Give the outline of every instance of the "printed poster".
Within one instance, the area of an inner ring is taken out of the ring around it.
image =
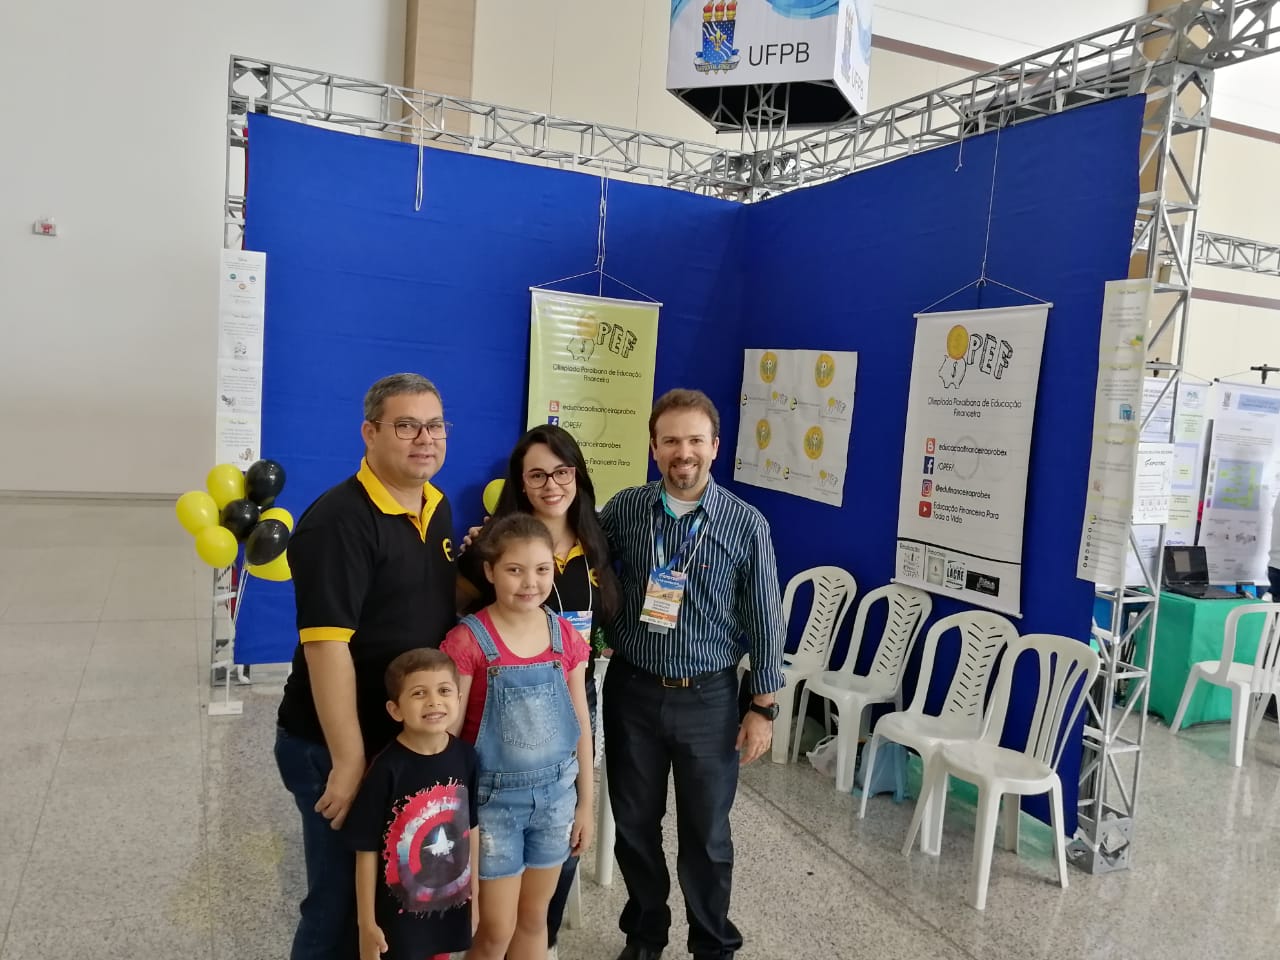
[[[1094,583],[1116,585],[1125,579],[1134,501],[1134,490],[1141,426],[1146,346],[1151,280],[1145,279],[1110,281],[1105,287],[1098,349],[1099,361],[1094,403],[1093,433],[1085,511],[1078,552],[1077,577]]]
[[[1214,417],[1199,543],[1206,548],[1211,582],[1225,584],[1240,582],[1266,583],[1271,527],[1271,512],[1280,484],[1280,390],[1255,385],[1221,382],[1215,384]]]
[[[215,463],[233,463],[244,469],[260,458],[263,343],[265,312],[265,252],[229,249],[221,251],[219,296],[218,349],[215,400]]]
[[[842,506],[857,373],[857,353],[840,351],[747,349],[744,356],[741,408],[734,477],[739,481],[800,496],[838,507]]]
[[[660,303],[629,301],[532,288],[528,427],[547,423],[561,426],[575,437],[583,451],[600,505],[621,489],[646,482],[649,453],[648,418],[653,404],[653,388]]]
[[[905,436],[899,511],[895,580],[1011,615],[1020,615],[1022,551],[1028,465],[1042,352],[1049,304],[918,315]]]

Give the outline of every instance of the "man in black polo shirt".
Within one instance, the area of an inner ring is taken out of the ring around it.
[[[308,888],[292,947],[291,960],[349,960],[356,955],[354,857],[339,833],[368,764],[398,730],[385,709],[384,671],[394,657],[413,647],[438,646],[456,621],[452,518],[447,498],[429,482],[444,462],[448,429],[437,387],[416,374],[398,374],[378,380],[365,395],[362,434],[367,451],[357,473],[320,496],[301,517],[291,539],[288,556],[295,591],[299,640],[279,711],[275,755],[284,784],[294,797],[302,817]]]

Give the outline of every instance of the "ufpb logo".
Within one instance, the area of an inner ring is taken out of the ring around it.
[[[836,366],[834,359],[830,354],[821,353],[815,363],[815,380],[818,387],[824,389],[830,386],[835,376]]]
[[[763,450],[767,448],[771,440],[771,427],[767,419],[760,419],[756,426],[756,441],[759,449]]]
[[[817,460],[822,456],[824,445],[824,439],[821,427],[813,426],[806,431],[803,441],[803,448],[806,455],[810,460]]]
[[[760,358],[759,367],[760,376],[763,382],[768,383],[772,383],[776,377],[778,368],[778,358],[775,352],[769,351],[765,351]]]
[[[701,49],[694,54],[695,69],[702,73],[714,73],[727,72],[737,68],[740,62],[740,50],[734,46],[738,9],[738,0],[707,0],[702,10],[703,24]]]
[[[1014,353],[1012,346],[1007,340],[996,338],[993,334],[970,333],[964,325],[956,324],[949,329],[946,339],[946,353],[938,373],[945,389],[958,389],[963,382],[970,367],[976,366],[980,372],[999,380],[1012,361]]]

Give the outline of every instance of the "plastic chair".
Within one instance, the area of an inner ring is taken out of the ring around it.
[[[1178,733],[1198,681],[1202,680],[1230,690],[1232,701],[1230,728],[1232,763],[1237,767],[1242,765],[1245,739],[1255,737],[1271,697],[1280,695],[1280,603],[1257,603],[1237,607],[1229,612],[1225,625],[1221,659],[1204,661],[1193,664],[1182,694],[1172,725],[1173,732]],[[1253,665],[1233,662],[1239,623],[1244,616],[1265,617]]]
[[[841,628],[857,590],[855,578],[844,569],[834,566],[817,566],[798,573],[787,583],[782,600],[783,622],[789,623],[796,592],[805,583],[812,582],[814,593],[808,616],[803,629],[797,650],[793,653],[784,653],[782,667],[784,686],[776,692],[780,723],[775,723],[771,752],[771,762],[782,764],[787,762],[794,721],[795,694],[798,688],[813,675],[826,668],[833,641]],[[749,662],[747,655],[739,664],[739,682]]]
[[[925,636],[919,679],[910,705],[906,710],[886,714],[878,721],[866,750],[862,776],[865,784],[871,782],[878,749],[885,740],[916,750],[926,767],[932,754],[946,742],[978,739],[982,733],[987,688],[997,660],[1007,644],[1019,636],[1016,627],[1005,617],[986,611],[966,611],[940,619],[930,627]],[[950,630],[959,630],[961,644],[958,661],[939,715],[925,713],[927,696],[930,689],[938,645],[942,637]],[[938,824],[945,798],[938,798],[931,815],[926,817],[921,848],[936,855],[940,834]],[[865,817],[869,792],[864,789],[858,818]]]
[[[955,776],[978,786],[976,831],[971,886],[971,903],[977,910],[985,909],[998,811],[1005,793],[1021,796],[1049,793],[1057,866],[1062,887],[1068,887],[1061,780],[1056,771],[1066,739],[1064,732],[1072,730],[1099,669],[1099,657],[1087,644],[1075,639],[1048,634],[1034,634],[1009,641],[980,740],[945,743],[933,754],[925,771],[925,781],[902,852],[909,855],[930,801],[945,799],[948,777]],[[1026,745],[1020,751],[1001,746],[1017,661],[1024,652],[1036,653],[1039,667],[1039,684]],[[1017,851],[1020,805],[1015,801],[1004,803],[1004,840],[1006,849]]]
[[[902,670],[933,605],[928,594],[915,588],[893,584],[868,592],[859,604],[848,654],[841,670],[827,670],[814,674],[807,683],[800,702],[800,717],[806,716],[810,693],[827,699],[828,718],[831,703],[838,708],[836,789],[846,793],[852,790],[855,771],[853,757],[866,708],[877,703],[897,702],[900,708]],[[869,609],[883,599],[889,607],[884,630],[868,673],[862,675],[854,674]],[[796,758],[800,741],[797,737],[792,750],[792,760]]]

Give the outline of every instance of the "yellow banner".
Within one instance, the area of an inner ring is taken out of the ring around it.
[[[649,451],[648,419],[652,404],[657,332],[660,304],[572,294],[533,288],[528,427],[546,423],[557,424],[571,433],[582,447],[600,505],[621,489],[646,482]]]

